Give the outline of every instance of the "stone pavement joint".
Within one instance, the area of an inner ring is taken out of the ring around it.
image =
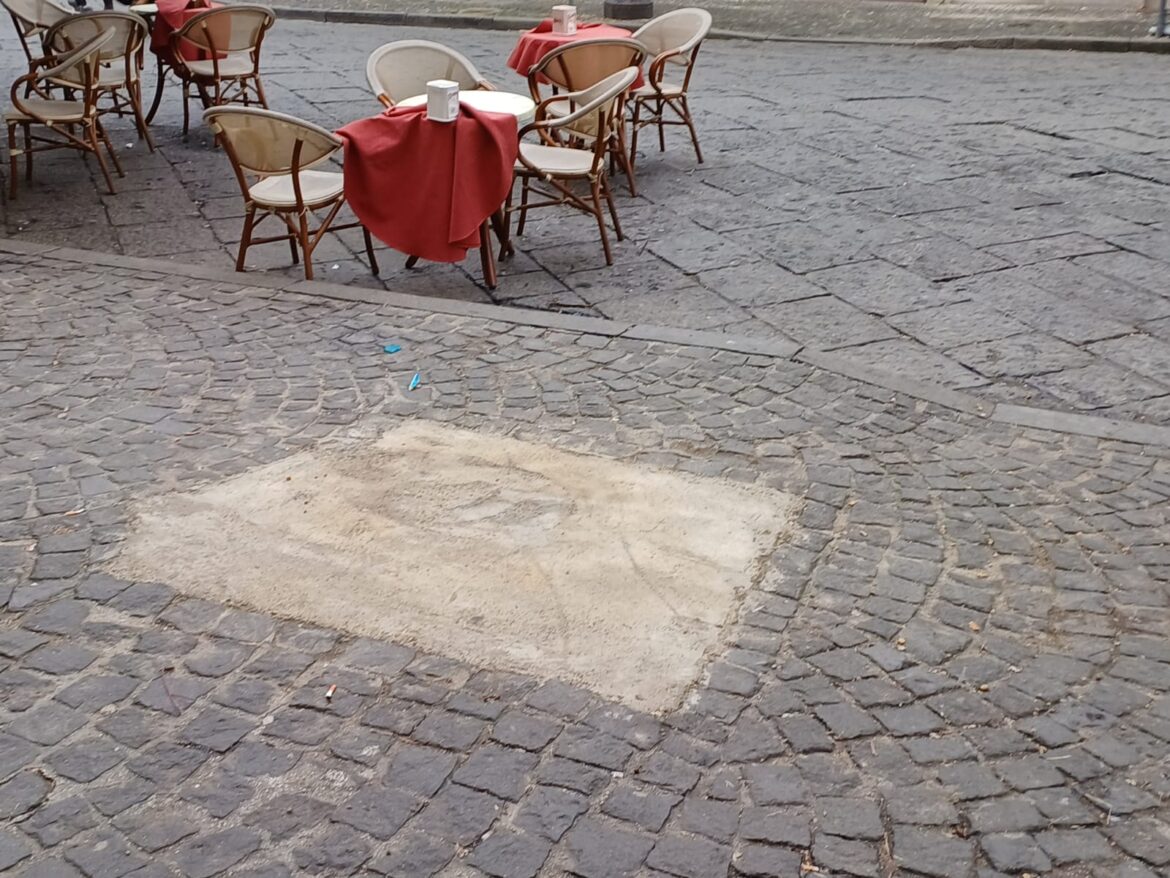
[[[989,878],[1025,872],[1094,878],[1162,875],[1170,862],[1170,551],[1170,449],[994,421],[903,396],[791,359],[555,328],[299,293],[129,260],[123,265],[9,250],[0,255],[0,747],[0,869],[18,876],[392,875],[467,878],[522,876],[768,876],[909,874]],[[131,582],[103,572],[119,554],[136,504],[155,495],[213,484],[312,447],[355,448],[414,417],[647,466],[774,488],[800,499],[796,524],[766,556],[702,674],[676,708],[655,714],[608,702],[571,681],[534,678],[178,593],[165,583]],[[384,340],[397,339],[407,357],[387,358]],[[405,385],[416,369],[427,378],[413,393]]]

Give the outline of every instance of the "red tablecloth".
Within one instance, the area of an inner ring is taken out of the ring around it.
[[[218,8],[224,4],[213,1],[190,9],[190,0],[157,0],[157,14],[152,28],[150,46],[151,51],[169,61],[171,54],[170,38],[190,19],[212,8]],[[199,59],[203,53],[195,46],[185,45],[179,49],[183,57],[192,60]]]
[[[352,210],[373,235],[398,251],[432,261],[457,262],[465,259],[467,249],[479,247],[479,227],[502,205],[512,184],[513,168],[518,152],[517,121],[513,115],[482,112],[463,104],[459,118],[451,124],[427,120],[426,107],[392,108],[380,115],[357,121],[336,131],[344,141],[345,194]]]
[[[507,61],[507,66],[526,78],[531,67],[542,59],[549,52],[563,45],[583,39],[630,38],[631,32],[627,29],[602,23],[578,24],[576,34],[562,34],[552,32],[552,19],[545,19],[533,29],[522,34],[517,44]],[[639,88],[643,83],[642,74],[640,73],[632,88]]]

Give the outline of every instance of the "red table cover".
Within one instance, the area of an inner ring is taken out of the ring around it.
[[[426,107],[394,107],[379,115],[354,122],[336,131],[344,141],[344,167],[345,195],[354,213],[373,235],[400,252],[437,262],[462,262],[468,249],[479,246],[479,226],[502,205],[512,184],[514,164],[518,154],[517,120],[513,115],[485,112],[463,105],[459,117],[452,124],[427,120]]]
[[[170,60],[171,50],[170,41],[172,35],[180,29],[188,20],[213,8],[218,8],[224,4],[216,2],[204,2],[200,5],[192,6],[191,0],[156,0],[157,12],[151,33],[150,49],[154,53],[161,56],[166,60]],[[183,57],[193,61],[199,59],[203,53],[196,46],[184,45],[180,50]]]
[[[553,33],[551,19],[545,19],[533,29],[522,34],[517,44],[507,61],[507,66],[526,78],[531,67],[542,59],[549,52],[565,44],[584,39],[628,38],[632,35],[628,29],[602,23],[578,24],[576,33],[572,34]],[[632,88],[638,88],[644,83],[640,72]]]

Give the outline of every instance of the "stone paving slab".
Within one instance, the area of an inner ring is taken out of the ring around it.
[[[1015,426],[958,413],[791,360],[320,297],[180,273],[11,253],[0,258],[0,671],[0,868],[16,875],[146,875],[741,876],[1162,876],[1170,862],[1170,588],[1166,544],[1170,457],[1166,448]],[[743,597],[721,649],[678,707],[655,715],[618,706],[563,681],[523,676],[177,593],[167,583],[126,581],[102,571],[119,553],[135,500],[218,481],[308,448],[348,446],[414,417],[677,471],[775,488],[800,498],[798,524]],[[394,359],[381,352],[390,338],[404,346]],[[425,377],[418,391],[405,389],[415,369]]]
[[[665,155],[651,149],[639,158],[639,198],[616,189],[629,240],[617,246],[615,267],[606,269],[587,218],[550,213],[532,223],[494,296],[480,286],[474,257],[462,266],[426,265],[407,273],[397,255],[383,251],[381,281],[362,264],[360,236],[348,231],[327,239],[318,252],[323,278],[443,299],[488,302],[796,343],[998,401],[1166,424],[1170,419],[1166,217],[1170,131],[1159,111],[1166,99],[1139,86],[1162,71],[1157,58],[1033,52],[943,52],[871,47],[763,45],[718,41],[705,46],[694,92],[708,162],[697,166],[683,139],[671,137]],[[128,171],[117,196],[102,195],[89,170],[73,155],[46,157],[33,184],[2,209],[7,234],[21,239],[228,267],[240,232],[242,207],[224,161],[201,130],[184,141],[178,134],[178,93],[170,87],[154,130],[160,152],[145,154],[122,123],[113,125]],[[273,106],[333,128],[374,110],[361,85],[365,53],[390,38],[420,36],[456,44],[502,87],[523,90],[522,80],[502,65],[515,36],[499,32],[447,31],[281,21],[266,44],[267,83]],[[254,248],[248,277],[296,278],[283,248]],[[751,83],[777,83],[762,94]]]

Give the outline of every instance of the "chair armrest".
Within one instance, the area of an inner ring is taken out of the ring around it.
[[[570,94],[555,94],[543,99],[536,95],[534,97],[536,104],[534,111],[534,118],[539,121],[545,121],[546,117],[545,111],[548,106],[557,103],[567,103],[571,104],[572,99]],[[559,123],[560,116],[556,121]]]
[[[492,91],[496,91],[496,88],[490,82],[485,79],[478,79],[476,85],[479,90]]]
[[[538,95],[534,98],[537,102],[534,112],[534,123],[543,123],[541,128],[532,130],[539,130],[540,139],[544,143],[551,146],[561,146],[565,145],[559,134],[554,133],[555,129],[561,127],[561,116],[549,121],[545,111],[548,106],[557,103],[567,103],[571,108],[571,98],[564,94],[555,94],[541,100]],[[524,131],[519,135],[522,139]]]
[[[41,79],[35,72],[31,72],[16,79],[11,86],[10,100],[14,109],[23,114],[38,119],[22,102],[20,93],[26,84],[30,86],[29,90],[43,98],[48,97],[36,85]],[[33,62],[34,66],[47,59],[38,59]]]
[[[539,133],[542,141],[550,145],[558,145],[550,140],[547,132],[548,124],[538,121],[529,124],[519,131],[518,140],[522,140],[527,133],[534,131]],[[517,161],[527,169],[540,177],[546,182],[550,182],[551,177],[526,159],[523,154],[523,150],[519,149],[517,155]]]
[[[662,81],[665,65],[671,58],[678,57],[684,54],[680,49],[672,49],[657,55],[650,63],[647,73],[647,80],[651,86],[657,93],[661,95],[660,85]]]

